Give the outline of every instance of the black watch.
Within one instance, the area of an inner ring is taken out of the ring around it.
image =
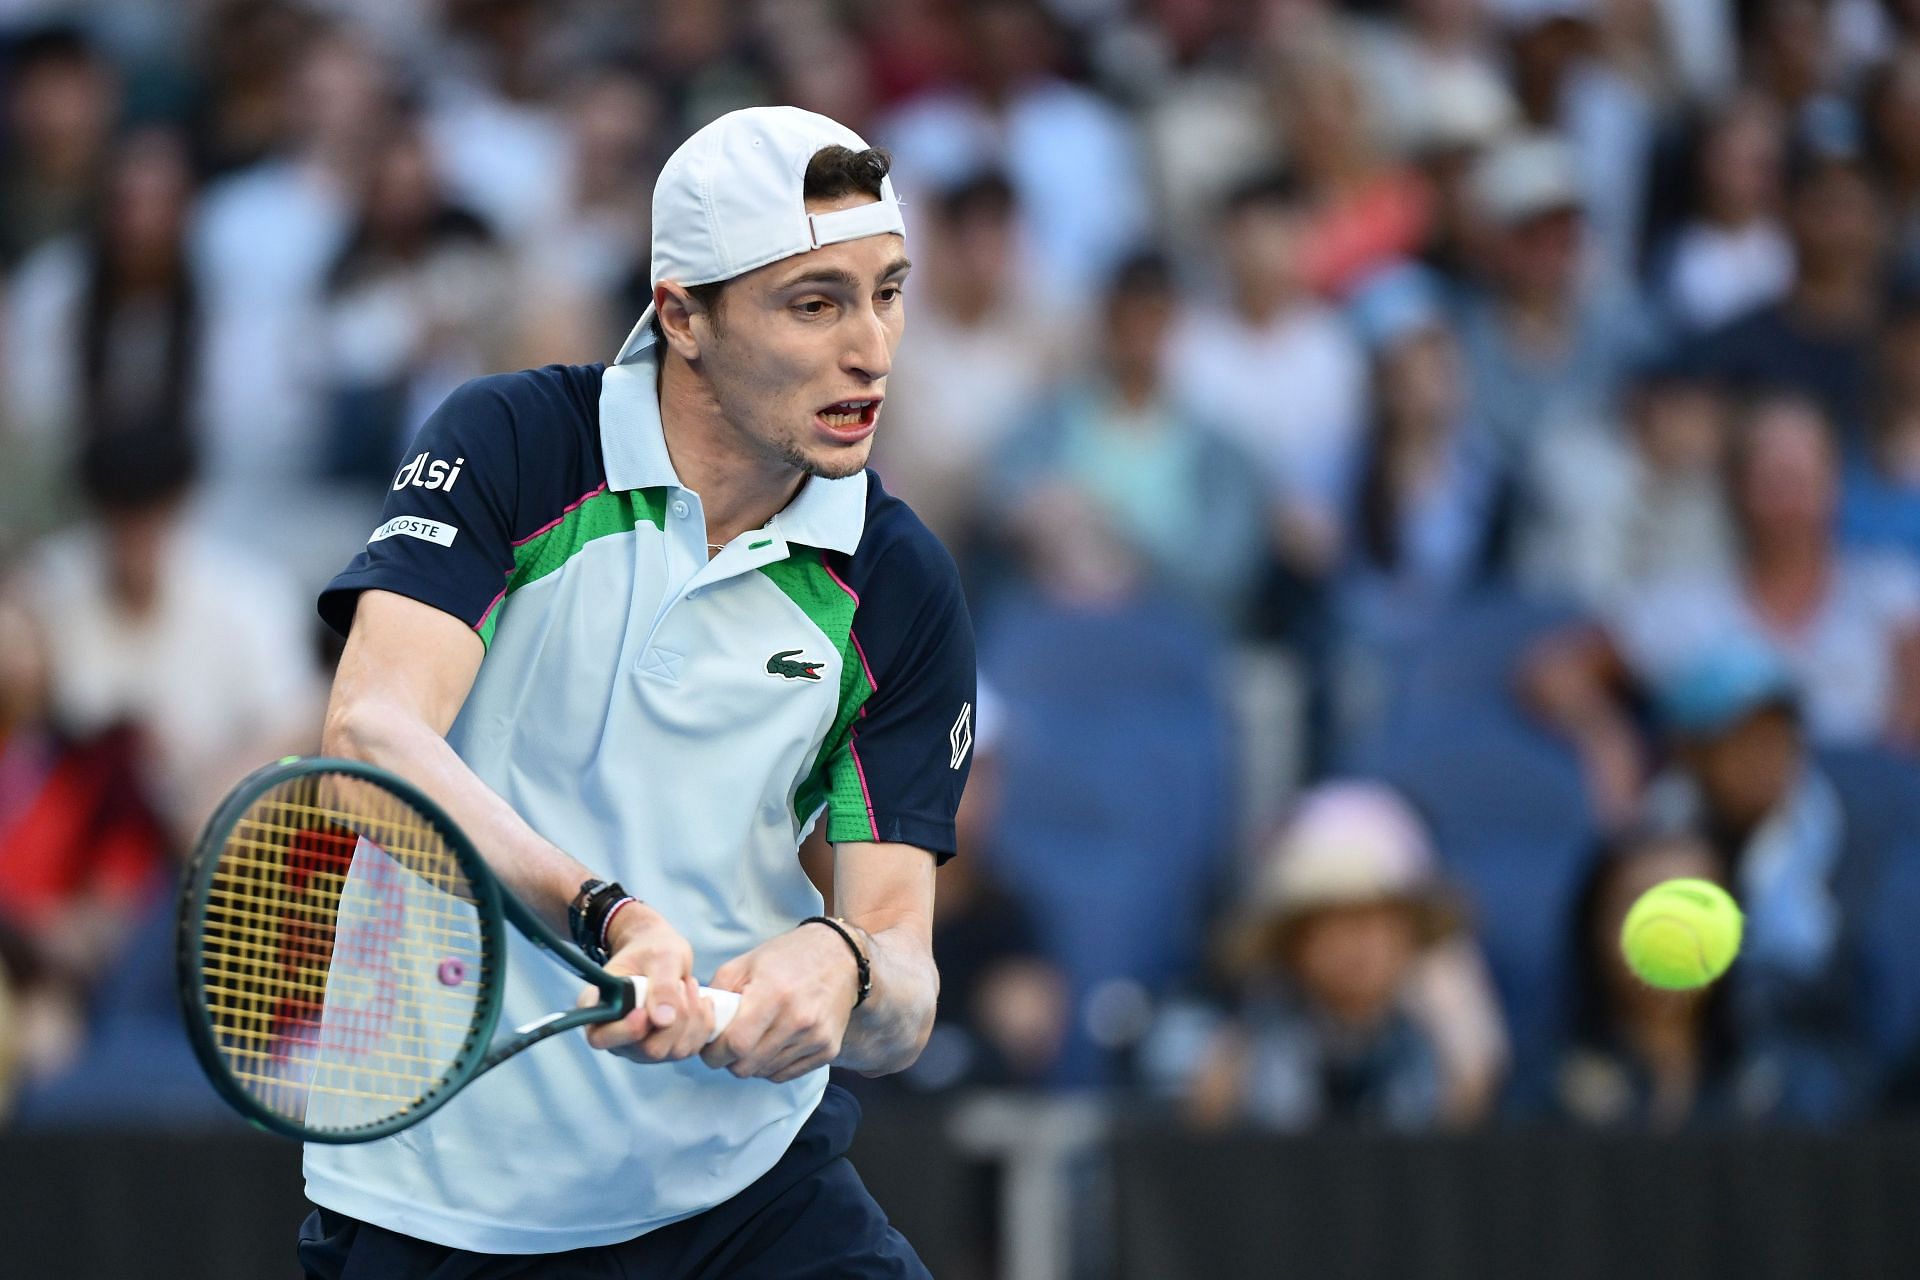
[[[594,962],[604,964],[609,957],[603,938],[606,925],[615,906],[632,898],[618,883],[591,878],[583,882],[568,907],[568,924],[572,942]]]

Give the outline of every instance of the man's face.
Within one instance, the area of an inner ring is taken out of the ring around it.
[[[1725,401],[1710,385],[1692,381],[1661,381],[1642,388],[1633,418],[1634,437],[1642,457],[1657,475],[1675,477],[1717,474],[1724,456],[1727,431]]]
[[[1541,213],[1513,225],[1506,231],[1503,254],[1507,277],[1513,287],[1530,294],[1564,294],[1571,288],[1579,266],[1585,223],[1580,212],[1573,209],[1560,209]]]
[[[728,283],[714,314],[695,317],[694,331],[700,345],[697,365],[727,424],[739,434],[738,444],[763,460],[831,480],[856,474],[866,466],[893,357],[902,336],[905,317],[902,289],[909,267],[900,236],[886,233],[822,247],[750,272]],[[809,212],[821,213],[872,202],[870,196],[854,195],[808,204]]]
[[[1118,374],[1144,372],[1151,376],[1159,367],[1167,335],[1173,323],[1173,299],[1168,293],[1146,290],[1116,295],[1109,299],[1107,322],[1108,356]]]
[[[1231,214],[1222,226],[1222,252],[1227,268],[1240,288],[1259,293],[1290,290],[1297,287],[1299,246],[1302,217],[1290,207],[1272,202],[1262,202]]]
[[[1748,441],[1734,496],[1742,521],[1750,534],[1821,536],[1830,527],[1838,499],[1837,463],[1826,424],[1815,407],[1795,401],[1784,401],[1761,410],[1747,425]]]

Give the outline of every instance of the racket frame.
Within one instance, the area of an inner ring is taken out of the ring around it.
[[[473,1079],[537,1043],[579,1027],[618,1020],[633,1011],[637,996],[632,981],[606,972],[502,886],[460,827],[432,800],[411,783],[373,764],[341,758],[292,756],[260,768],[239,783],[209,819],[189,861],[183,881],[176,928],[176,985],[190,1044],[206,1076],[223,1099],[256,1126],[287,1137],[322,1144],[354,1144],[386,1137],[412,1126],[442,1106]],[[313,1130],[267,1108],[234,1077],[222,1054],[205,997],[203,930],[215,873],[228,842],[247,810],[268,791],[302,776],[334,774],[360,779],[382,788],[417,811],[446,843],[473,888],[483,954],[494,962],[495,978],[482,991],[483,1007],[445,1078],[418,1102],[386,1120],[346,1130]],[[510,1039],[494,1045],[502,1008],[507,950],[504,924],[509,923],[600,991],[600,1003],[558,1012],[519,1027]]]

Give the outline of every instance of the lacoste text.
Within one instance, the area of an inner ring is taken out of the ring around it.
[[[456,527],[443,523],[418,517],[400,516],[391,519],[374,531],[368,541],[368,545],[395,536],[411,537],[444,546],[452,545],[459,531]]]

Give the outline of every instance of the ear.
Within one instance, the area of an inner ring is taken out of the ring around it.
[[[667,347],[686,361],[693,362],[700,357],[702,339],[709,331],[705,311],[682,286],[671,282],[662,282],[655,285],[653,300]]]

